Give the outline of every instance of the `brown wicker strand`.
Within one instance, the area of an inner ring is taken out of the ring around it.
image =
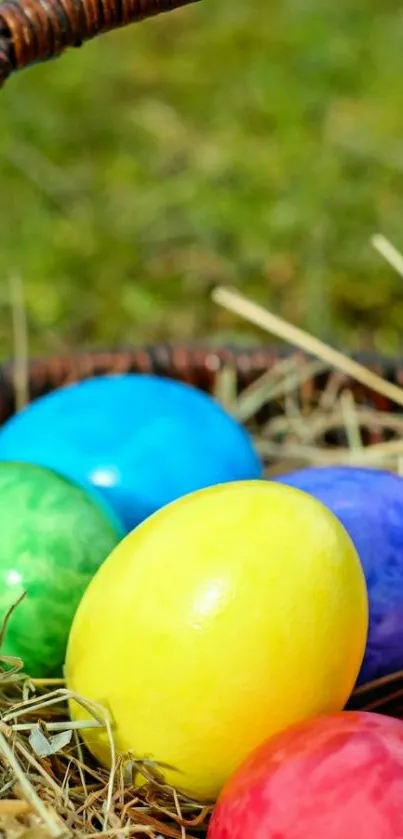
[[[0,87],[15,70],[59,56],[68,47],[79,47],[82,43],[108,31],[172,10],[179,8],[197,0],[7,0],[0,4]]]

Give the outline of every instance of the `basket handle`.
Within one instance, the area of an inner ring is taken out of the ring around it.
[[[197,0],[8,0],[0,3],[0,87],[15,70],[59,56],[68,47],[79,47],[82,43],[99,35],[158,14],[179,8]]]

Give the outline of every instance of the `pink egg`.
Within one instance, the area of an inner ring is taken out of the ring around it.
[[[344,712],[339,714],[315,718],[287,729],[264,743],[248,757],[224,787],[213,814],[208,833],[208,839],[361,839],[400,839],[403,835],[403,721],[384,716],[361,712]]]

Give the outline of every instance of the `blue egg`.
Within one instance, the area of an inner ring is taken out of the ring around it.
[[[183,495],[211,485],[237,480],[261,478],[262,465],[248,432],[210,396],[191,386],[161,377],[139,374],[101,375],[60,389],[35,401],[9,420],[0,430],[0,459],[25,461],[53,469],[83,485],[91,486],[99,491],[123,522],[127,532],[161,507]]]
[[[370,623],[367,647],[358,683],[364,683],[403,669],[403,478],[383,470],[340,466],[330,466],[305,469],[274,479],[308,492],[326,505],[339,519],[349,533],[358,551],[364,571],[368,590],[370,609]]]

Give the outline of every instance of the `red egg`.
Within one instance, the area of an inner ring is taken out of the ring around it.
[[[208,839],[360,839],[401,839],[403,835],[403,721],[366,712],[343,712],[339,714],[315,718],[291,727],[265,742],[247,758],[223,788],[209,826]]]

